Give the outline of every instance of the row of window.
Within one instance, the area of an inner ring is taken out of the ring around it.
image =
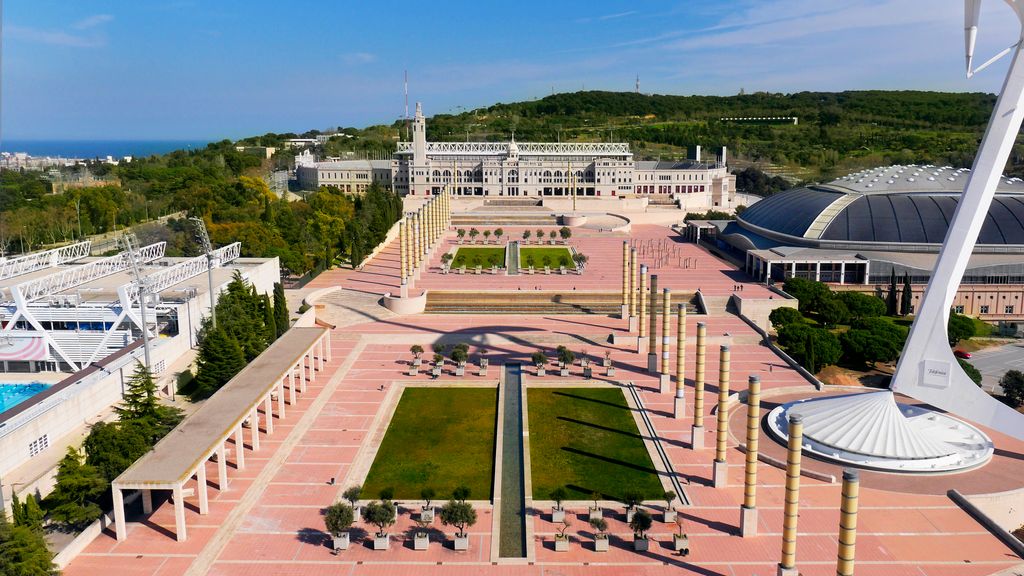
[[[1003,305],[1003,314],[1015,314],[1015,305]],[[979,314],[990,314],[990,305],[981,305],[979,308]],[[958,314],[964,314],[966,308],[962,305],[955,305],[954,308],[954,312]]]

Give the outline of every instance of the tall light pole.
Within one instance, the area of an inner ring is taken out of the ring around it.
[[[126,256],[129,260],[131,268],[132,274],[138,286],[138,298],[140,306],[140,315],[142,327],[142,336],[143,340],[145,365],[147,370],[151,370],[151,357],[148,330],[148,326],[146,318],[146,310],[148,295],[147,279],[143,276],[139,267],[138,262],[135,245],[137,241],[132,234],[125,234],[120,237],[126,251]]]
[[[210,310],[213,329],[217,326],[212,272],[213,266],[213,251],[211,242],[203,219],[196,217],[190,217],[190,221],[196,229],[196,235],[199,242],[202,246],[207,257],[208,269],[207,273],[210,303]]]

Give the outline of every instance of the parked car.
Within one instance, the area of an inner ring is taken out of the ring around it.
[[[970,359],[973,355],[971,353],[963,350],[954,350],[954,356],[958,358],[966,359]]]

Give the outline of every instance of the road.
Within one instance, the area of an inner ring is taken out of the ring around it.
[[[1024,342],[1017,341],[1000,346],[983,349],[973,353],[972,358],[967,360],[972,364],[983,374],[982,387],[985,391],[1001,394],[1002,390],[997,383],[1006,371],[1013,369],[1024,371]]]

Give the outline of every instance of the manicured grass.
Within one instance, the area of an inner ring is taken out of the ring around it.
[[[549,258],[549,266],[553,269],[558,269],[561,264],[561,260],[564,256],[568,261],[565,265],[568,270],[574,270],[576,267],[571,257],[572,255],[569,249],[565,247],[520,247],[520,267],[525,268],[529,267],[529,258],[533,257],[533,264],[536,269],[543,269],[545,255]]]
[[[464,485],[471,489],[471,499],[490,499],[492,489],[494,461],[497,391],[493,388],[407,388],[404,392],[364,484],[363,498],[376,498],[382,488],[392,487],[396,499],[419,499],[422,487],[433,487],[439,500],[446,500],[457,486]]]
[[[494,261],[499,266],[503,267],[505,264],[505,248],[503,247],[459,247],[452,263],[452,268],[458,268],[464,266],[468,268],[475,268],[478,264],[488,269]]]
[[[547,500],[552,489],[565,485],[571,499],[587,500],[593,492],[600,492],[605,499],[619,499],[626,489],[636,489],[649,499],[660,499],[664,491],[621,389],[615,388],[530,388],[528,394],[529,429],[533,498]]]

